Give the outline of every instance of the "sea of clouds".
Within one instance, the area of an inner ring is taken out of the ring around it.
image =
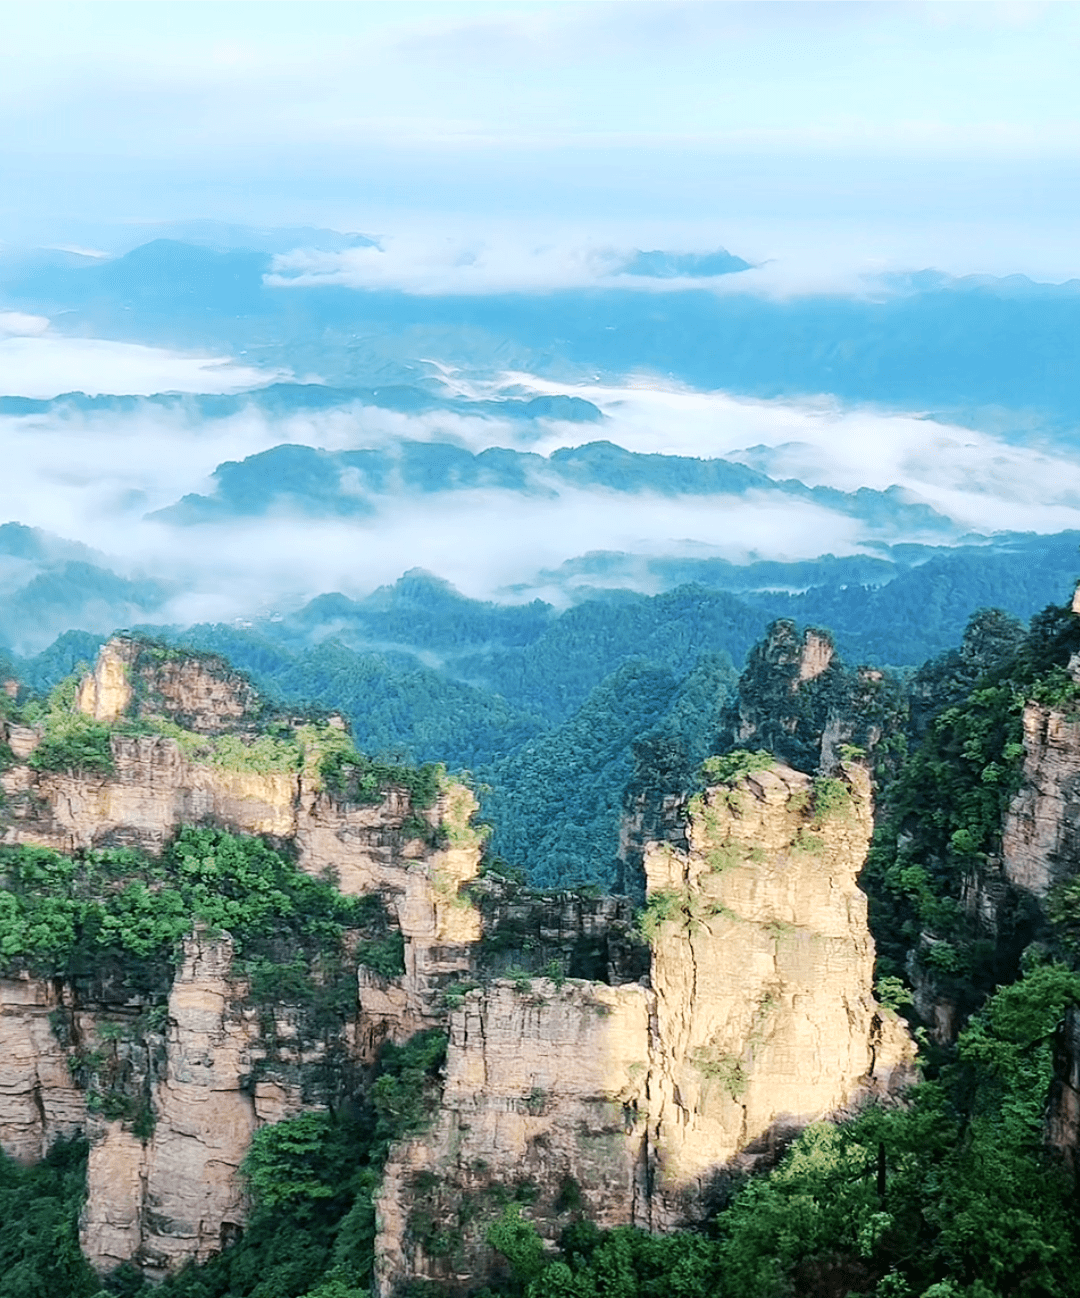
[[[347,521],[275,516],[183,528],[146,517],[188,493],[212,491],[215,466],[286,443],[336,450],[386,445],[400,439],[454,442],[475,451],[498,445],[545,453],[601,437],[636,452],[737,459],[773,476],[850,490],[899,486],[975,533],[1080,529],[1080,456],[1009,444],[989,433],[947,425],[913,414],[840,407],[835,401],[757,401],[640,380],[613,387],[586,383],[569,390],[524,374],[501,374],[481,383],[442,369],[448,394],[474,398],[570,391],[595,403],[607,417],[602,425],[515,421],[442,412],[414,416],[362,406],[272,419],[252,405],[229,417],[206,420],[187,408],[141,403],[131,410],[79,412],[70,407],[0,418],[0,521],[18,521],[94,547],[118,573],[168,580],[180,593],[158,616],[175,622],[248,616],[295,606],[316,594],[336,589],[357,597],[417,566],[432,570],[472,596],[523,599],[538,595],[565,599],[540,574],[589,551],[790,559],[857,552],[867,541],[864,525],[845,515],[771,491],[740,497],[670,497],[567,488],[548,500],[487,489],[384,498],[374,517]],[[278,378],[221,356],[193,356],[148,346],[55,336],[41,317],[9,318],[0,346],[0,391],[44,398],[75,390],[146,395],[157,392],[236,392]]]

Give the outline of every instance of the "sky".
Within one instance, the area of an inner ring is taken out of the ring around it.
[[[338,3],[256,0],[0,3],[0,257],[32,244],[114,255],[196,219],[270,228],[303,224],[372,235],[378,246],[282,250],[273,268],[280,280],[456,294],[614,283],[633,248],[708,252],[724,246],[755,266],[709,285],[715,292],[863,291],[882,272],[928,268],[1059,281],[1080,276],[1080,76],[1080,4],[714,3],[646,0]],[[195,425],[181,412],[142,406],[124,414],[0,417],[0,514],[93,545],[123,572],[150,572],[177,583],[173,620],[245,615],[338,588],[358,595],[414,566],[429,567],[474,595],[543,594],[541,571],[594,548],[791,558],[860,549],[862,532],[851,518],[776,496],[701,502],[566,491],[548,502],[480,492],[388,504],[372,523],[276,519],[182,531],[145,516],[191,492],[210,491],[214,466],[287,441],[333,449],[410,438],[450,438],[471,448],[508,444],[545,453],[592,437],[579,426],[345,412],[273,422],[253,412]],[[607,388],[584,377],[576,391],[606,412],[602,435],[632,450],[737,458],[773,476],[850,489],[899,485],[968,529],[1049,530],[1080,526],[1080,461],[1073,451],[1014,446],[988,433],[931,422],[916,412],[843,409],[829,398],[766,403],[632,379]],[[62,310],[51,319],[31,308],[0,311],[0,392],[41,398],[64,392],[233,392],[291,374],[254,370],[244,353],[172,352],[136,336],[68,337]],[[534,375],[500,374],[471,395],[547,389]]]
[[[0,239],[107,242],[111,223],[205,217],[268,225],[300,221],[379,233],[460,232],[500,223],[571,234],[587,241],[731,248],[752,259],[922,266],[1063,278],[1080,273],[1080,256],[1069,230],[1080,194],[1080,7],[1071,4],[663,3],[375,3],[269,2],[55,3],[1,4],[5,37],[0,48]]]

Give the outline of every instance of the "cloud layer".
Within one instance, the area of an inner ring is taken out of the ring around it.
[[[352,5],[287,2],[259,8],[226,1],[212,5],[40,4],[9,7],[0,59],[0,168],[6,181],[0,238],[40,240],[43,221],[62,242],[101,247],[94,224],[168,219],[185,212],[252,224],[312,223],[346,229],[395,229],[402,216],[494,218],[584,225],[599,246],[618,222],[706,222],[711,236],[757,261],[777,252],[759,237],[770,223],[855,260],[887,260],[916,241],[923,252],[907,265],[941,264],[958,272],[1008,269],[1063,276],[1077,272],[1077,248],[1070,236],[1078,190],[1076,122],[1080,109],[1075,60],[1080,17],[1072,5],[612,3],[412,3]]]
[[[0,314],[0,393],[31,398],[50,398],[66,392],[81,391],[91,395],[114,393],[147,395],[160,392],[233,393],[279,377],[220,357],[186,356],[160,348],[100,339],[74,338],[45,334],[45,318],[16,313]],[[12,322],[5,331],[5,320]]]
[[[382,499],[372,516],[330,521],[278,512],[269,517],[179,529],[145,517],[192,492],[208,492],[215,466],[285,443],[340,450],[385,445],[402,438],[453,442],[476,451],[496,445],[547,453],[597,436],[579,425],[491,419],[442,412],[413,416],[361,406],[273,419],[248,407],[227,418],[203,421],[181,406],[168,410],[146,403],[125,411],[80,412],[62,408],[31,416],[0,418],[0,456],[7,468],[0,489],[0,520],[13,519],[76,539],[108,555],[117,572],[169,581],[179,593],[160,615],[165,620],[230,619],[293,606],[320,592],[338,590],[357,597],[417,566],[434,571],[470,595],[519,599],[562,594],[540,574],[590,550],[620,550],[638,554],[790,559],[859,552],[866,532],[858,520],[766,491],[738,497],[673,498],[567,487],[544,499],[484,489]],[[990,436],[917,418],[815,404],[754,401],[642,384],[618,388],[585,385],[576,391],[606,411],[603,437],[636,451],[713,457],[728,454],[769,472],[848,490],[899,484],[971,529],[1052,531],[1080,527],[1080,463],[1073,457],[1011,446]],[[457,391],[483,398],[497,391],[546,392],[548,385],[520,373],[483,386],[449,375]]]

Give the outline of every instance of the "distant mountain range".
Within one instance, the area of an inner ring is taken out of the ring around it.
[[[955,643],[974,609],[995,605],[1025,619],[1071,588],[1080,574],[1080,531],[1052,535],[1004,534],[989,541],[948,546],[878,544],[873,553],[790,562],[731,563],[721,559],[598,553],[584,555],[542,576],[570,602],[563,611],[542,600],[508,604],[470,599],[430,573],[414,572],[360,600],[329,592],[292,612],[215,628],[242,666],[263,663],[262,653],[293,654],[333,642],[350,653],[377,653],[406,671],[424,670],[490,690],[527,713],[559,718],[610,671],[637,654],[653,658],[672,669],[687,669],[700,652],[725,652],[736,665],[770,618],[786,617],[831,628],[848,660],[879,665],[915,665]],[[0,645],[42,645],[70,628],[99,637],[118,627],[160,623],[175,589],[160,581],[124,577],[109,569],[106,557],[32,529],[10,524],[0,527],[0,572],[7,583],[0,597]],[[691,591],[692,622],[707,608],[707,632],[678,627],[680,592]],[[21,659],[34,679],[53,680],[50,650],[43,657]],[[564,677],[582,680],[579,690],[551,683]],[[182,639],[190,632],[174,624],[166,633]],[[393,739],[416,754],[404,731]],[[657,593],[637,593],[631,584]]]
[[[276,383],[235,394],[162,393],[146,396],[66,393],[47,399],[0,395],[0,415],[19,416],[111,412],[128,414],[147,409],[180,411],[198,419],[226,418],[249,408],[276,417],[364,406],[410,414],[441,412],[491,418],[531,421],[543,419],[577,423],[602,422],[604,415],[594,404],[580,397],[559,394],[517,398],[509,396],[491,400],[448,397],[416,386],[391,384],[375,388],[336,387],[320,384]]]
[[[738,290],[742,275],[725,275],[726,293],[702,289],[650,291],[618,286],[452,297],[314,284],[268,283],[274,259],[265,247],[226,250],[160,238],[113,259],[58,255],[0,262],[0,307],[51,315],[66,332],[189,348],[210,347],[245,353],[248,363],[312,374],[338,387],[424,384],[432,369],[417,358],[430,356],[472,372],[514,369],[557,378],[651,372],[699,387],[765,397],[830,393],[840,398],[976,421],[1009,436],[1026,438],[1034,427],[1075,445],[1080,406],[1080,371],[1074,363],[1080,339],[1080,283],[1036,284],[1022,277],[953,279],[931,272],[868,283],[865,296],[815,294],[776,299]],[[626,264],[662,282],[718,270],[710,255],[639,253]]]
[[[256,516],[284,508],[319,517],[374,515],[379,499],[464,490],[487,490],[552,496],[568,488],[665,495],[726,497],[776,493],[860,519],[872,533],[953,536],[958,533],[951,521],[896,487],[881,491],[863,488],[852,494],[790,480],[779,482],[734,461],[634,453],[605,441],[556,450],[550,456],[493,447],[476,454],[450,443],[401,441],[387,448],[328,452],[305,446],[283,445],[236,462],[223,463],[213,472],[217,490],[210,496],[193,494],[151,516],[162,521],[187,525]]]

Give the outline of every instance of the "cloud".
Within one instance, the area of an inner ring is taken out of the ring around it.
[[[756,4],[319,4],[261,6],[255,23],[250,5],[64,5],[60,24],[49,5],[13,6],[0,57],[0,103],[8,128],[0,139],[7,230],[66,213],[69,242],[98,244],[72,220],[166,219],[182,211],[257,224],[279,221],[389,228],[405,213],[531,216],[585,221],[723,215],[727,221],[841,224],[868,243],[882,227],[953,228],[956,260],[996,222],[1036,260],[1049,226],[1067,233],[1075,211],[1079,83],[1074,70],[1078,18],[1076,6]],[[777,251],[740,248],[729,228],[721,241],[757,261]],[[1053,240],[1071,272],[1076,256],[1064,232]]]
[[[520,231],[468,235],[422,233],[416,231],[384,237],[377,246],[352,248],[337,252],[319,252],[303,249],[276,256],[266,282],[277,287],[338,286],[364,290],[395,289],[418,295],[473,295],[513,292],[541,292],[598,285],[668,292],[714,285],[737,275],[666,275],[662,277],[628,272],[640,251],[575,237],[569,231],[531,240]]]
[[[1046,533],[1080,526],[1080,450],[1053,450],[1014,445],[988,433],[942,423],[914,414],[845,407],[826,395],[815,401],[753,400],[662,385],[650,377],[626,388],[583,383],[572,391],[594,403],[609,417],[605,435],[628,450],[737,459],[778,478],[794,477],[810,485],[832,486],[845,491],[899,485],[967,528],[980,531],[1027,530]],[[568,390],[526,375],[507,375],[502,382],[540,393]],[[529,448],[547,454],[560,444],[561,431],[539,435]],[[475,395],[487,394],[491,385],[473,384]]]
[[[187,356],[161,348],[106,340],[45,335],[41,317],[9,313],[0,316],[0,330],[17,336],[0,338],[0,395],[51,398],[65,392],[80,391],[90,394],[149,394],[168,391],[212,393],[233,393],[286,376],[281,371],[269,373],[221,357]],[[4,321],[13,317],[17,327],[4,329]]]
[[[20,312],[0,312],[0,336],[31,337],[41,334],[48,328],[50,322],[47,317],[28,314]]]
[[[343,521],[278,516],[180,530],[144,517],[191,492],[206,492],[216,464],[288,442],[337,449],[382,445],[399,438],[452,440],[475,451],[498,444],[546,453],[589,437],[580,426],[438,414],[415,416],[361,407],[272,419],[249,408],[226,419],[200,420],[180,407],[165,410],[147,403],[126,411],[86,412],[54,410],[42,415],[0,418],[0,520],[14,519],[70,537],[106,554],[118,573],[170,581],[180,593],[159,615],[164,621],[227,620],[296,606],[316,594],[337,589],[358,597],[417,565],[450,580],[469,595],[515,599],[559,595],[541,573],[588,551],[791,559],[860,551],[864,528],[854,519],[767,492],[739,498],[669,498],[570,488],[547,500],[487,490],[385,498],[372,518]],[[642,383],[618,388],[586,385],[575,391],[600,405],[608,417],[603,436],[635,451],[707,456],[731,453],[781,476],[787,473],[843,489],[899,483],[969,528],[1043,531],[1080,527],[1078,457],[1010,446],[988,434],[950,427],[912,416],[840,408],[826,398],[816,403],[751,401]],[[516,374],[483,384],[450,374],[455,390],[478,397],[509,389],[540,393],[556,389],[528,375]],[[18,582],[14,568],[4,584]]]

